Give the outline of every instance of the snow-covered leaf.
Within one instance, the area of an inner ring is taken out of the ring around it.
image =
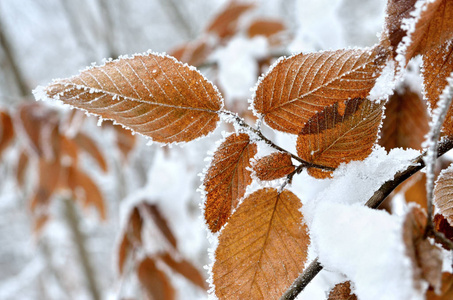
[[[265,181],[278,179],[284,177],[288,175],[296,169],[292,162],[290,154],[279,152],[275,152],[271,154],[261,158],[256,161],[253,165],[253,169],[257,177],[261,180]]]
[[[244,133],[232,134],[225,139],[216,151],[210,166],[204,179],[204,189],[206,193],[206,198],[204,216],[209,228],[212,232],[218,232],[227,221],[230,216],[232,211],[237,205],[241,197],[245,194],[246,187],[252,182],[251,173],[248,169],[251,165],[250,161],[257,152],[257,145],[250,142],[250,137]]]
[[[137,132],[150,137],[155,141],[164,143],[187,142],[206,135],[215,129],[219,120],[218,112],[222,109],[223,100],[213,84],[208,81],[196,70],[179,62],[172,57],[156,54],[146,54],[107,62],[102,66],[90,68],[82,72],[77,76],[56,81],[42,90],[35,90],[35,97],[40,98],[50,97],[97,115],[105,119],[111,119]]]
[[[297,196],[289,191],[283,191],[280,195],[276,189],[260,189],[247,197],[232,216],[219,237],[219,245],[215,253],[215,262],[212,270],[216,296],[220,299],[278,299],[293,282],[302,271],[307,257],[307,250],[309,243],[309,238],[306,227],[302,224],[301,203]]]
[[[252,105],[255,111],[262,116],[267,124],[274,129],[289,133],[298,134],[310,118],[325,107],[354,98],[366,98],[374,86],[386,62],[387,52],[379,46],[369,49],[352,49],[300,54],[279,60],[258,85]]]
[[[353,160],[362,160],[370,154],[377,137],[379,127],[381,123],[383,108],[383,103],[380,104],[364,99],[355,98],[346,102],[347,110],[354,112],[348,115],[345,113],[341,116],[338,112],[336,104],[326,108],[312,117],[307,123],[309,129],[300,131],[308,134],[299,134],[297,141],[297,152],[299,157],[311,163],[333,168],[337,168],[342,163],[346,163]],[[309,168],[309,174],[317,178],[325,178],[330,176],[331,172],[325,171],[319,169]],[[337,116],[332,118],[330,115]]]

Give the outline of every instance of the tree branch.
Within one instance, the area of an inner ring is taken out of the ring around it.
[[[394,179],[385,182],[373,195],[365,204],[367,207],[374,208],[378,208],[380,204],[382,204],[387,196],[400,184],[417,172],[425,167],[424,157],[426,156],[427,152],[425,152],[417,157],[408,168],[395,174]],[[317,257],[302,274],[298,277],[287,291],[283,295],[280,299],[283,300],[293,300],[323,268],[318,261]],[[437,158],[441,156],[453,148],[453,139],[445,138],[439,143],[437,150]],[[439,234],[435,235],[436,238],[440,238]]]

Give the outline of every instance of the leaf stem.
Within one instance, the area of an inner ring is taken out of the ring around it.
[[[301,163],[301,166],[308,168],[314,168],[321,169],[327,171],[333,171],[336,169],[331,167],[311,163],[302,159],[298,156],[284,149],[277,145],[269,139],[265,137],[261,131],[257,129],[246,123],[244,119],[242,118],[236,113],[230,111],[224,110],[219,112],[229,117],[233,117],[237,124],[242,127],[254,133],[259,139],[263,141],[269,146],[281,152],[287,153],[294,159]]]
[[[366,203],[365,206],[375,209],[379,207],[379,205],[383,203],[386,197],[400,184],[417,172],[425,167],[424,157],[426,156],[427,152],[425,152],[413,160],[411,165],[404,170],[396,173],[393,179],[386,182],[380,187]],[[317,257],[298,278],[294,282],[291,286],[280,299],[283,300],[294,300],[298,295],[308,284],[323,268],[319,263]],[[445,138],[438,144],[437,151],[437,158],[441,156],[453,148],[453,139]],[[437,240],[446,240],[445,236],[433,229],[432,233]],[[453,243],[450,241],[446,244],[453,247]]]

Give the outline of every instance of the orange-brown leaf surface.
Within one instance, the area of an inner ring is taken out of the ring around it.
[[[422,144],[429,129],[429,117],[426,104],[418,93],[411,91],[409,87],[405,85],[401,89],[397,89],[385,106],[385,117],[381,128],[379,144],[389,151],[394,148],[400,147],[405,149],[409,148],[422,150]]]
[[[36,212],[37,209],[47,207],[50,201],[52,195],[57,188],[60,177],[61,167],[59,159],[52,161],[48,161],[43,158],[39,159],[38,168],[39,166],[38,174],[39,178],[37,187],[35,189],[33,197],[31,201],[30,206],[32,212]]]
[[[434,190],[434,202],[437,208],[439,208],[440,212],[448,221],[452,226],[453,224],[453,179],[453,165],[450,165],[446,170],[442,171],[436,182]]]
[[[410,13],[414,10],[414,6],[417,0],[388,0],[387,3],[385,26],[385,31],[384,31],[387,36],[385,38],[393,49],[393,55],[396,56],[396,50],[399,44],[403,38],[407,34],[405,29],[401,28],[402,22],[403,24],[403,19],[407,19],[411,17]]]
[[[227,6],[211,21],[207,28],[207,32],[216,34],[218,36],[223,39],[233,36],[237,30],[237,24],[239,19],[243,14],[255,6],[251,3],[243,3],[234,0],[229,2]]]
[[[403,224],[403,243],[404,241],[407,256],[411,259],[414,279],[419,289],[422,279],[426,281],[435,288],[440,288],[441,282],[442,260],[442,255],[441,250],[438,246],[431,244],[429,240],[424,238],[424,233],[427,220],[426,214],[421,209],[414,205],[407,214]]]
[[[215,129],[219,120],[218,112],[222,109],[223,101],[216,88],[197,71],[171,57],[154,54],[147,54],[111,61],[102,66],[90,68],[71,78],[56,81],[44,89],[47,97],[53,98],[107,119],[112,119],[139,133],[150,137],[155,141],[163,143],[186,142],[206,135]]]
[[[124,272],[124,268],[126,264],[126,262],[129,256],[130,250],[131,252],[132,245],[126,234],[122,236],[121,242],[118,249],[118,271],[121,276]]]
[[[205,39],[199,39],[201,40],[192,41],[185,44],[173,50],[170,55],[183,62],[193,66],[199,66],[205,62],[210,54],[212,53],[213,49]]]
[[[107,164],[102,153],[100,151],[94,140],[87,135],[80,132],[79,132],[74,139],[74,140],[80,148],[87,152],[98,164],[105,173],[107,170]]]
[[[155,263],[153,259],[147,256],[139,265],[137,269],[137,274],[139,281],[149,298],[156,300],[171,300],[175,299],[175,291],[168,278],[162,271],[157,268]]]
[[[179,260],[175,260],[170,254],[165,253],[160,256],[163,261],[176,272],[180,274],[190,281],[194,284],[205,290],[207,289],[207,284],[205,280],[197,268],[188,261],[183,259]]]
[[[302,224],[301,203],[297,196],[289,191],[283,191],[280,195],[276,189],[267,188],[256,191],[245,199],[232,216],[219,237],[219,244],[215,253],[215,262],[212,270],[216,296],[220,299],[279,299],[283,293],[293,282],[303,270],[307,254],[309,239],[306,226]]]
[[[254,21],[250,24],[248,28],[247,33],[249,37],[253,37],[261,35],[263,36],[270,37],[273,35],[277,34],[285,30],[285,25],[279,20],[263,19],[259,19]]]
[[[433,221],[434,227],[435,230],[444,234],[446,238],[453,242],[453,228],[442,214],[436,214],[434,217]],[[440,241],[444,249],[449,250],[450,250],[447,244],[442,241]]]
[[[253,165],[253,169],[257,177],[261,180],[273,180],[278,179],[284,177],[288,175],[295,170],[295,166],[292,163],[291,157],[289,154],[280,152],[275,152],[257,160],[255,164]]]
[[[124,232],[122,238],[118,251],[118,269],[120,274],[123,274],[125,264],[127,260],[128,256],[132,249],[136,247],[141,246],[142,242],[142,232],[143,220],[137,207],[134,207],[130,215]]]
[[[232,209],[236,207],[240,198],[245,194],[246,187],[252,182],[251,173],[248,169],[251,165],[250,160],[257,153],[257,145],[251,142],[249,136],[243,132],[239,134],[232,134],[225,139],[216,151],[203,182],[206,195],[205,210],[204,214],[207,225],[212,232],[218,232],[227,221],[231,214]]]
[[[289,133],[298,134],[310,118],[325,107],[350,99],[367,97],[382,69],[386,61],[387,54],[380,46],[370,49],[356,49],[329,51],[296,55],[280,60],[258,85],[253,103],[254,108],[264,119],[267,124],[274,129]]]
[[[16,171],[16,179],[19,186],[22,187],[24,183],[25,177],[26,172],[25,172],[28,166],[29,162],[29,158],[25,150],[21,150],[18,161]]]
[[[72,166],[67,169],[68,173],[68,182],[69,186],[73,192],[75,197],[82,202],[84,207],[92,206],[96,208],[102,220],[106,220],[106,209],[103,197],[98,187],[89,176],[75,167]]]
[[[427,210],[427,205],[426,182],[426,174],[418,172],[403,184],[407,184],[407,186],[404,195],[406,202],[412,202],[417,203],[423,209]]]
[[[416,20],[415,29],[409,36],[411,41],[405,53],[406,61],[419,54],[423,54],[444,44],[453,38],[453,2],[450,0],[438,0],[434,1],[428,1],[423,4],[422,12]]]
[[[423,57],[423,67],[422,71],[424,82],[425,95],[429,103],[432,110],[436,108],[439,97],[448,83],[447,79],[453,71],[453,41],[448,41],[443,45],[427,52]],[[448,135],[453,135],[453,112],[451,106],[447,113],[443,126],[443,132]]]
[[[356,295],[352,293],[351,288],[351,283],[350,281],[346,281],[335,285],[333,289],[329,292],[328,300],[356,300],[358,299]]]
[[[328,115],[335,111],[328,107],[313,117],[307,124],[310,130],[303,129],[302,132],[310,132],[307,134],[299,134],[297,141],[297,150],[299,157],[311,163],[333,168],[337,168],[342,163],[346,163],[353,160],[363,160],[369,155],[376,140],[379,127],[382,117],[383,107],[383,103],[379,104],[365,99],[353,99],[348,101],[345,106],[355,113],[348,115],[346,113],[339,117],[332,118]],[[310,174],[317,178],[324,178],[330,176],[330,172],[314,169],[308,169]],[[322,124],[325,120],[328,124]],[[317,126],[320,130],[314,130]],[[348,108],[350,106],[355,106],[357,107]]]
[[[0,121],[1,125],[0,130],[0,156],[5,149],[12,141],[14,137],[14,129],[12,120],[10,115],[4,111],[0,111]]]

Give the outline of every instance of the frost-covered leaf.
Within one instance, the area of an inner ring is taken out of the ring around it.
[[[373,87],[383,68],[386,61],[387,53],[379,45],[372,49],[354,49],[330,51],[295,55],[278,61],[271,70],[258,85],[252,105],[255,111],[262,116],[267,124],[274,129],[289,133],[298,134],[310,118],[325,107],[350,99],[367,97]]]
[[[403,1],[399,0],[388,0],[387,3],[386,14],[385,27],[384,34],[387,36],[384,36],[385,41],[389,43],[393,50],[393,55],[396,56],[396,50],[399,44],[406,35],[406,30],[402,28],[403,20],[411,17],[411,12],[413,12],[415,8],[415,4],[417,0],[407,0]]]
[[[407,214],[403,224],[403,240],[405,247],[407,256],[411,259],[413,270],[413,276],[418,289],[420,288],[421,280],[426,280],[429,284],[435,288],[440,288],[441,282],[442,260],[442,253],[440,248],[435,245],[431,244],[429,240],[424,238],[424,232],[427,221],[426,214],[421,209],[414,205]]]
[[[137,269],[137,275],[141,285],[149,298],[156,300],[171,300],[175,299],[175,293],[174,289],[165,273],[158,269],[153,258],[147,257],[141,261]]]
[[[438,232],[440,232],[444,234],[446,238],[453,242],[453,228],[449,223],[447,219],[441,214],[436,214],[433,219],[434,229]],[[450,250],[448,246],[444,242],[440,241],[445,250]]]
[[[426,104],[418,93],[411,91],[407,84],[401,88],[396,90],[385,106],[385,117],[381,128],[379,144],[389,151],[394,148],[400,147],[405,149],[409,148],[422,150],[422,145],[429,130],[429,117]]]
[[[253,169],[257,177],[261,180],[265,181],[278,179],[284,177],[288,175],[296,169],[292,162],[290,154],[279,152],[275,152],[271,154],[261,158],[257,160],[255,164],[253,164]]]
[[[203,182],[206,195],[205,209],[204,214],[207,225],[212,232],[218,232],[229,218],[233,209],[237,206],[240,198],[245,194],[246,188],[252,181],[251,172],[247,169],[251,167],[250,159],[253,158],[257,151],[257,145],[250,142],[250,137],[244,133],[232,134],[225,139],[216,151]]]
[[[453,42],[451,40],[440,46],[427,52],[423,57],[423,65],[422,72],[424,83],[424,89],[425,95],[430,105],[431,110],[434,110],[437,106],[437,102],[439,101],[439,97],[442,93],[444,89],[448,84],[447,79],[453,71]],[[453,135],[453,112],[451,106],[447,113],[443,126],[444,133],[448,135]]]
[[[422,6],[415,12],[416,16],[408,22],[407,28],[409,28],[408,41],[403,41],[400,52],[405,55],[406,63],[413,57],[419,54],[423,54],[444,44],[453,38],[453,2],[448,0],[425,1]]]
[[[100,151],[94,140],[92,139],[87,135],[80,132],[75,136],[74,140],[78,146],[89,154],[98,164],[105,173],[107,170],[107,164],[103,155]]]
[[[350,281],[346,281],[335,285],[333,289],[329,292],[328,300],[357,300],[357,296],[351,292],[351,283]]]
[[[0,112],[0,121],[1,125],[0,130],[0,157],[5,148],[9,146],[12,141],[14,137],[14,130],[13,123],[11,117],[7,112],[1,111]]]
[[[377,137],[378,130],[381,122],[383,110],[383,103],[378,104],[370,100],[358,98],[346,101],[346,107],[354,112],[348,116],[346,113],[339,117],[331,118],[330,114],[335,115],[336,110],[334,105],[326,108],[311,118],[306,125],[309,129],[304,129],[300,132],[307,132],[307,134],[299,134],[297,141],[297,152],[299,157],[311,163],[333,168],[337,168],[342,163],[346,163],[353,160],[362,160],[370,154]],[[330,176],[331,172],[324,171],[319,169],[309,168],[309,174],[317,178],[325,178]]]
[[[434,202],[437,208],[439,208],[440,212],[448,221],[453,226],[453,165],[450,165],[447,169],[442,171],[436,182],[434,190]]]
[[[254,7],[254,3],[242,3],[239,1],[230,1],[226,7],[221,11],[217,14],[207,27],[207,32],[216,34],[219,37],[223,39],[228,38],[232,36],[236,33],[239,18],[246,12]]]
[[[35,97],[40,98],[50,97],[97,115],[105,119],[112,119],[137,132],[150,137],[155,141],[165,143],[186,142],[206,135],[215,129],[219,120],[218,112],[222,109],[223,101],[217,89],[197,71],[171,57],[157,54],[146,54],[107,62],[102,66],[90,68],[82,72],[77,76],[56,81],[42,90],[35,90]]]
[[[103,197],[98,187],[89,176],[80,170],[73,166],[71,166],[66,169],[67,175],[67,180],[68,186],[72,191],[74,196],[77,200],[81,201],[84,207],[93,206],[98,212],[102,220],[106,220],[106,209]]]
[[[180,274],[190,281],[204,290],[208,289],[207,288],[207,284],[205,280],[201,274],[196,267],[192,265],[189,261],[182,259],[177,260],[173,258],[170,254],[167,253],[160,255],[160,258],[170,267],[176,272]]]
[[[306,226],[302,224],[301,203],[297,196],[288,190],[278,194],[276,189],[260,189],[247,197],[235,212],[220,235],[218,248],[215,253],[215,262],[212,270],[216,296],[220,299],[279,299],[285,290],[289,287],[302,271],[307,257],[307,250],[309,243],[309,238]]]

